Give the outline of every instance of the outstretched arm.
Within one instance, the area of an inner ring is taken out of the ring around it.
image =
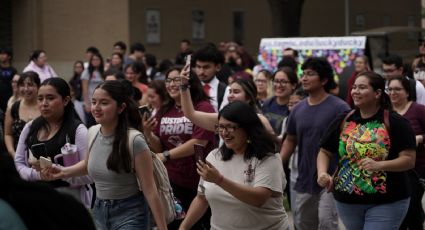
[[[210,131],[215,131],[215,126],[217,122],[218,118],[218,113],[208,113],[195,110],[193,104],[190,93],[190,90],[188,90],[189,66],[185,66],[183,70],[181,71],[180,76],[182,79],[182,84],[180,89],[181,95],[181,102],[182,110],[184,114],[191,122],[197,126]]]

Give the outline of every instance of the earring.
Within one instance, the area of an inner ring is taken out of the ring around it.
[[[251,143],[251,140],[249,139],[248,138],[246,142],[249,144]]]

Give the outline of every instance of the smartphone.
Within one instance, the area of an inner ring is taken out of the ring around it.
[[[47,167],[51,167],[52,165],[52,161],[48,158],[41,156],[40,159],[40,167],[43,169]]]
[[[142,116],[142,118],[145,113],[147,114],[147,118],[150,118],[151,116],[151,112],[149,108],[147,107],[149,106],[143,105],[145,106],[140,106],[138,109],[141,116]]]
[[[204,162],[206,161],[205,146],[204,146],[200,144],[194,144],[194,148],[196,161],[200,161]]]
[[[186,55],[185,60],[186,58],[186,62],[185,66],[189,65],[189,69],[190,68],[191,62],[191,54],[187,54],[189,55]]]
[[[32,153],[35,158],[39,159],[41,157],[47,157],[47,152],[46,147],[44,143],[38,143],[40,144],[35,144],[31,146],[31,149],[30,147]]]

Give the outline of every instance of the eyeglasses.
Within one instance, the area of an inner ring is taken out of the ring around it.
[[[301,75],[301,76],[305,76],[310,77],[319,75],[318,74],[318,73],[314,71],[304,71]]]
[[[225,130],[228,134],[229,133],[235,132],[238,127],[239,129],[239,126],[237,125],[216,125],[215,128],[216,126],[216,131],[220,133],[223,133]]]
[[[167,84],[171,84],[169,83],[174,82],[176,84],[180,84],[181,82],[181,78],[179,77],[175,78],[169,78],[165,79],[165,83]]]
[[[278,85],[282,85],[280,86],[286,85],[290,83],[290,81],[282,80],[273,80],[273,84]]]
[[[403,88],[399,87],[389,87],[388,90],[388,92],[391,92],[389,93],[394,92],[399,92],[403,90]]]
[[[266,84],[267,82],[267,80],[257,79],[256,78],[255,83],[259,83]]]

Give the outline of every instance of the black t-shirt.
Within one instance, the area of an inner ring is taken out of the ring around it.
[[[36,132],[30,137],[29,147],[35,144],[44,143],[46,148],[46,151],[49,157],[53,160],[55,156],[61,153],[61,149],[66,143],[68,137],[71,144],[75,144],[75,135],[77,127],[83,123],[76,119],[73,119],[65,123],[54,136],[48,140],[44,141],[38,140],[37,135],[38,132]],[[68,182],[59,179],[57,180],[46,182],[56,187],[65,187],[70,186]],[[63,165],[62,159],[58,161],[59,164]]]
[[[11,97],[13,92],[11,83],[12,83],[13,76],[18,72],[15,68],[11,67],[4,68],[0,67],[0,109],[1,109],[6,112],[8,99]]]
[[[334,179],[334,195],[335,199],[344,203],[359,204],[371,204],[388,203],[407,198],[410,194],[409,182],[406,172],[390,172],[386,171],[372,172],[359,169],[358,165],[358,161],[367,157],[374,159],[375,161],[396,159],[401,151],[416,148],[416,143],[414,133],[407,120],[393,112],[389,112],[389,126],[390,132],[388,133],[384,123],[384,110],[380,109],[373,117],[366,119],[362,119],[358,110],[348,118],[344,125],[343,131],[341,133],[341,124],[346,114],[342,114],[333,121],[322,138],[321,143],[321,147],[333,153],[338,158],[338,169]]]

